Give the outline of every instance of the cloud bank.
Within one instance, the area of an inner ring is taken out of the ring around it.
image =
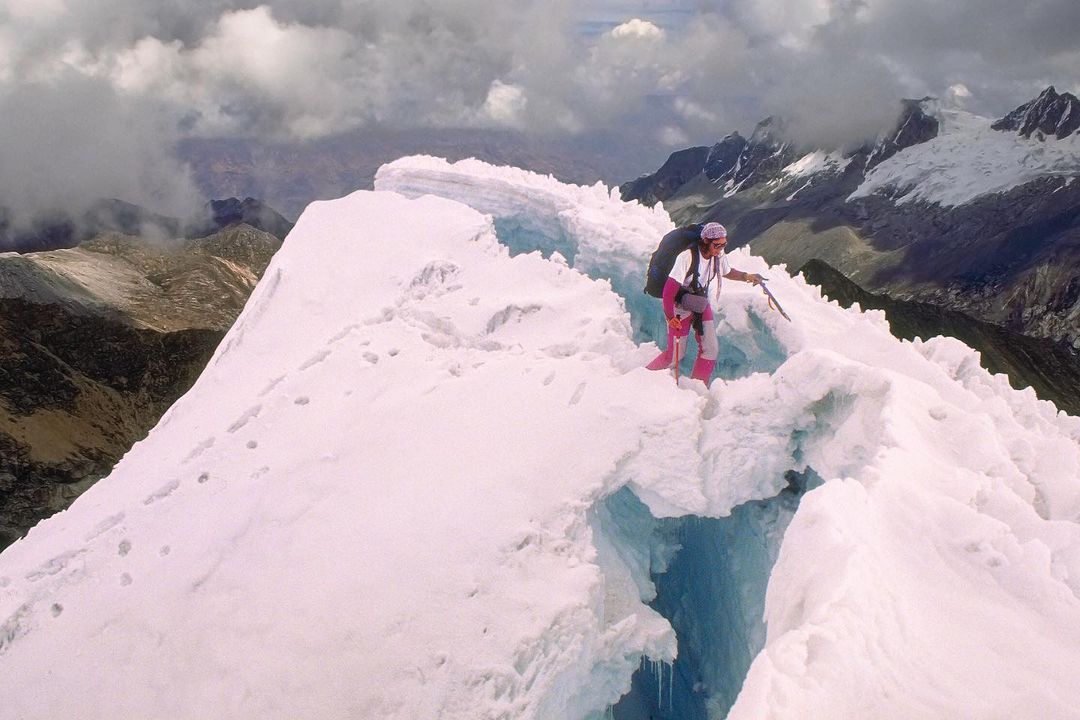
[[[604,0],[585,4],[562,0],[298,0],[185,2],[181,0],[0,0],[0,194],[7,205],[51,194],[64,203],[81,194],[119,195],[164,211],[188,201],[190,183],[172,158],[173,145],[182,137],[249,137],[293,141],[323,137],[371,125],[513,128],[532,133],[574,133],[597,129],[617,129],[632,138],[673,145],[714,141],[731,130],[746,131],[767,114],[783,114],[800,142],[838,144],[872,137],[895,117],[900,97],[960,97],[972,111],[999,116],[1051,83],[1071,92],[1080,89],[1080,5],[1073,0],[1052,0],[1026,5],[1000,0],[962,0],[944,5],[936,0]]]

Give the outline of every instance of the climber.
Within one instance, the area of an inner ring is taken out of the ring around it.
[[[694,328],[699,350],[691,375],[709,385],[719,349],[714,316],[709,300],[709,286],[715,278],[717,298],[724,278],[760,285],[763,279],[759,274],[732,269],[724,251],[727,243],[727,230],[718,222],[710,222],[701,226],[695,242],[689,242],[689,247],[677,255],[663,285],[662,295],[663,309],[668,324],[666,349],[646,366],[651,370],[662,370],[670,367],[675,356],[674,351],[678,342],[678,357],[684,356],[690,328]],[[661,242],[661,249],[665,247],[664,240],[673,239],[666,246],[678,243],[677,234],[683,237],[697,229],[696,225],[670,232]],[[649,269],[652,274],[661,254],[659,248]]]

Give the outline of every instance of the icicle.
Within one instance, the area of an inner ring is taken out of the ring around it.
[[[658,689],[658,698],[657,707],[658,709],[662,708],[663,683],[662,668],[662,661],[657,661],[655,667],[657,677]]]
[[[662,699],[664,692],[664,684],[660,678],[660,661],[650,660],[649,663],[652,667],[652,675],[656,676],[657,680],[657,707],[659,710]]]
[[[673,662],[668,664],[669,678],[669,712],[673,711],[673,670],[674,672]]]

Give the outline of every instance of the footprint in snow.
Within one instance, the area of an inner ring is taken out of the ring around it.
[[[280,383],[284,381],[286,376],[282,375],[274,379],[259,393],[259,397],[263,397],[277,387]]]
[[[122,557],[128,555],[131,550],[132,546],[131,541],[124,539],[119,543],[118,548],[118,554]]]
[[[34,571],[24,576],[31,582],[35,582],[49,576],[55,575],[63,571],[67,567],[71,560],[85,552],[85,550],[70,550],[54,557],[40,566]]]
[[[196,458],[215,444],[215,437],[212,436],[200,442],[189,454],[184,461],[186,463]]]
[[[246,447],[250,449],[254,449],[258,447],[258,442],[254,440],[250,440],[246,443]]]
[[[120,581],[120,585],[124,587],[131,585],[133,581],[132,576],[128,573],[121,573]]]
[[[299,406],[303,406],[309,404],[310,398],[306,396],[299,396],[294,400],[294,404]]]
[[[209,479],[209,472],[202,472],[197,479],[198,484],[205,484]]]
[[[578,404],[582,398],[584,394],[586,386],[586,382],[581,382],[578,386],[570,400],[568,404],[572,406]]]
[[[100,536],[119,524],[125,519],[125,512],[121,512],[106,518],[99,522],[91,532],[84,536],[84,540],[88,542]]]
[[[330,339],[327,344],[333,344],[338,342],[346,337],[355,330],[359,330],[362,326],[360,324],[354,323],[344,328]]]
[[[234,433],[242,428],[252,419],[258,416],[262,408],[262,404],[258,404],[249,408],[228,428],[227,432]]]
[[[180,485],[180,479],[173,479],[163,485],[153,493],[145,498],[143,503],[148,506],[171,495]]]
[[[329,350],[322,350],[314,355],[302,364],[299,369],[302,371],[322,362],[331,354]]]

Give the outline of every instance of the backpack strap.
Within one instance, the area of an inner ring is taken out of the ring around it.
[[[691,263],[689,268],[679,289],[676,293],[675,298],[676,303],[681,302],[682,298],[686,293],[691,292],[695,294],[701,294],[701,287],[697,277],[697,273],[700,258],[698,248],[696,242],[688,248],[691,253]],[[687,281],[690,281],[688,286]]]
[[[687,280],[691,280],[690,288],[696,292],[700,292],[701,288],[698,278],[698,271],[700,260],[700,253],[696,242],[689,247],[692,257],[690,267],[687,274],[684,279],[684,286]]]

